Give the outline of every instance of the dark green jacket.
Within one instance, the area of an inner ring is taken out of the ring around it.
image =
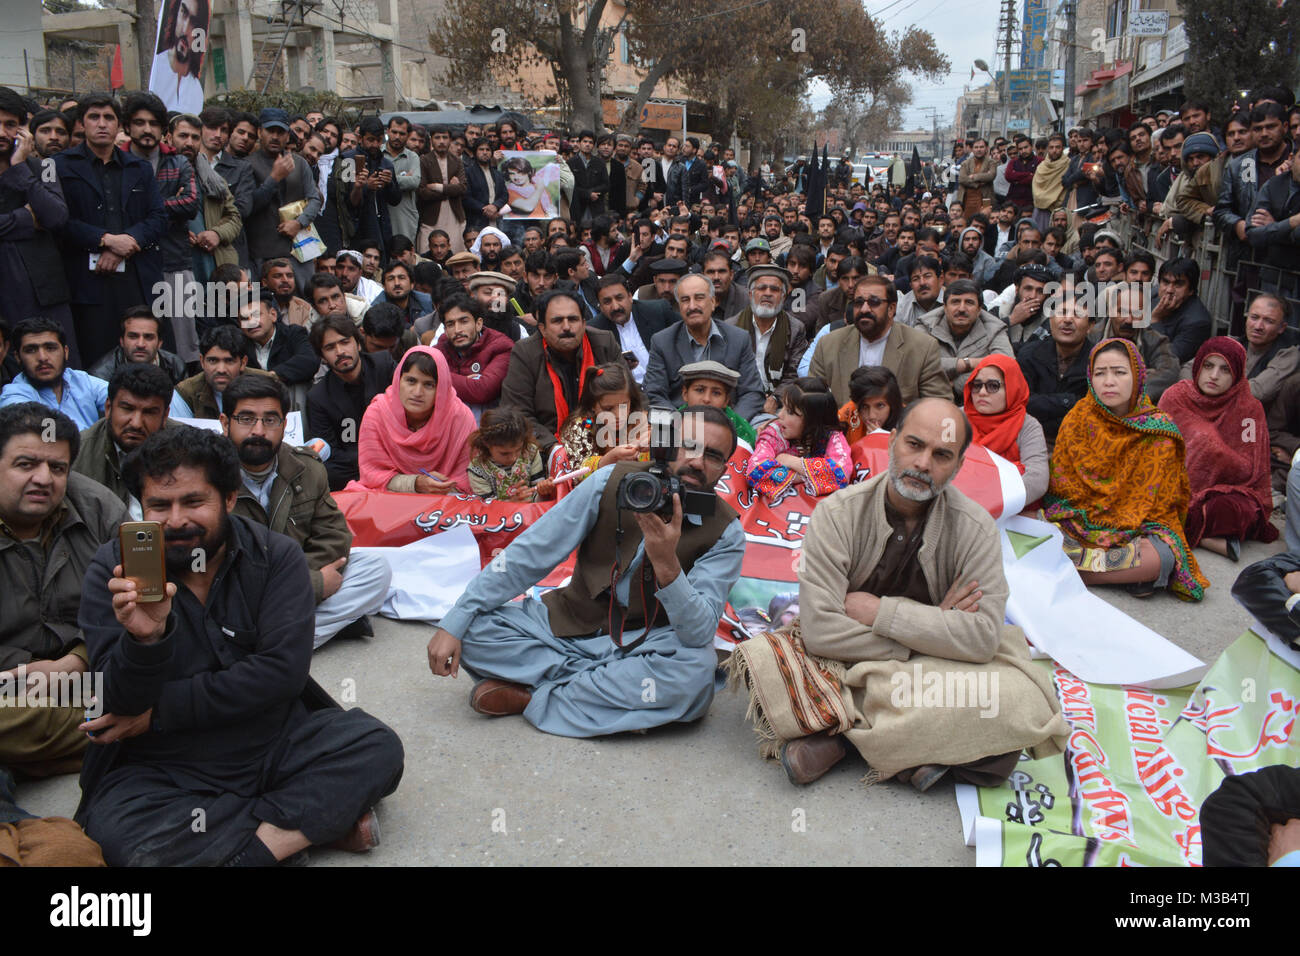
[[[191,410],[193,418],[206,419],[219,419],[220,413],[213,390],[201,371],[195,375],[185,379],[176,385],[175,391],[183,398]],[[246,367],[243,374],[268,375],[270,373],[251,367]]]
[[[72,466],[72,471],[90,478],[107,489],[125,503],[129,500],[129,493],[122,477],[117,449],[112,439],[107,418],[102,418],[93,425],[82,431],[79,452]],[[164,420],[163,429],[174,427],[170,420]]]
[[[290,537],[303,549],[309,566],[316,603],[323,601],[323,579],[319,569],[349,554],[352,536],[345,519],[330,493],[327,473],[324,466],[312,451],[282,443],[277,455],[277,472],[268,495],[268,510],[264,510],[258,501],[242,483],[233,513],[257,522]]]
[[[119,524],[127,518],[125,505],[104,488],[79,473],[69,473],[65,501],[66,509],[52,535],[43,562],[34,556],[30,546],[0,532],[0,666],[2,670],[37,660],[55,660],[75,650],[83,643],[78,619],[84,576],[98,548],[116,534]]]

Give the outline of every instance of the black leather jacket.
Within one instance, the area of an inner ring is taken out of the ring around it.
[[[1231,589],[1232,596],[1263,625],[1293,648],[1300,649],[1300,601],[1292,611],[1287,611],[1285,606],[1292,593],[1284,582],[1285,574],[1300,570],[1300,555],[1282,552],[1248,566],[1241,572]]]

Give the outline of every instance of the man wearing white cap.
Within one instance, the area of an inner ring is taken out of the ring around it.
[[[370,303],[383,294],[384,290],[381,285],[363,274],[364,258],[360,252],[349,249],[341,249],[336,255],[334,270],[335,275],[339,280],[345,294],[355,295]]]

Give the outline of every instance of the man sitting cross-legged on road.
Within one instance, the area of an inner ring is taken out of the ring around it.
[[[543,732],[585,738],[703,718],[713,698],[716,661],[713,638],[728,595],[739,575],[746,541],[735,511],[718,499],[713,516],[684,516],[681,498],[676,497],[672,519],[618,509],[618,489],[625,476],[648,471],[647,463],[627,462],[604,467],[587,478],[484,568],[441,622],[428,646],[429,666],[436,676],[457,676],[460,664],[480,679],[470,696],[472,709],[490,715],[521,714]],[[735,433],[722,410],[692,405],[681,413],[680,446],[667,468],[690,490],[710,492],[725,470],[736,445]],[[542,579],[576,547],[579,553],[570,584],[547,592],[541,600],[512,601]]]
[[[1009,776],[1023,747],[1037,748],[1037,757],[1059,751],[1054,738],[1068,732],[1049,675],[1032,664],[1023,632],[1003,622],[1008,587],[1002,567],[1000,537],[988,512],[949,485],[971,440],[971,427],[957,407],[945,399],[923,399],[908,407],[890,437],[890,471],[829,497],[814,510],[803,544],[799,594],[801,649],[818,658],[819,670],[836,675],[840,697],[827,702],[841,713],[843,732],[794,736],[778,748],[790,780],[800,785],[819,778],[846,754],[845,740],[859,751],[881,779],[897,777],[924,791],[950,772],[955,780],[993,786]],[[761,658],[772,641],[761,637],[752,649],[742,644],[736,665],[750,680],[761,725],[789,726],[777,710],[791,706],[784,679]]]
[[[403,772],[403,745],[391,728],[358,708],[343,711],[310,679],[314,602],[307,559],[294,541],[232,512],[241,486],[239,461],[231,441],[210,431],[182,426],[153,433],[125,462],[123,475],[132,494],[142,502],[144,519],[162,523],[168,580],[163,601],[142,603],[131,579],[123,577],[118,541],[101,546],[86,574],[79,618],[93,671],[103,672],[103,714],[82,726],[93,734],[81,776],[82,798],[75,818],[101,847],[109,865],[272,865],[313,845],[332,844],[351,850],[367,850],[379,842],[373,804],[395,790]]]

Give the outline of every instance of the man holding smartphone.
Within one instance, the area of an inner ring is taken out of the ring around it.
[[[79,361],[74,323],[69,303],[70,295],[60,256],[52,231],[61,228],[69,215],[61,187],[48,173],[53,173],[53,160],[40,158],[33,133],[24,124],[27,112],[21,97],[12,89],[0,87],[0,284],[5,290],[4,311],[11,321],[39,315],[52,318],[65,329],[74,363]],[[61,114],[51,114],[51,122],[67,122]]]
[[[272,865],[317,844],[364,852],[379,843],[374,803],[395,790],[403,770],[402,744],[390,728],[357,707],[343,712],[309,676],[315,606],[307,559],[295,541],[232,513],[242,484],[236,449],[224,436],[186,426],[153,433],[126,462],[123,475],[132,494],[142,502],[144,520],[160,522],[168,581],[162,601],[142,603],[132,580],[123,575],[118,541],[100,547],[86,574],[80,620],[93,669],[103,673],[102,714],[82,725],[93,737],[83,770],[77,820],[100,846],[109,865]]]

